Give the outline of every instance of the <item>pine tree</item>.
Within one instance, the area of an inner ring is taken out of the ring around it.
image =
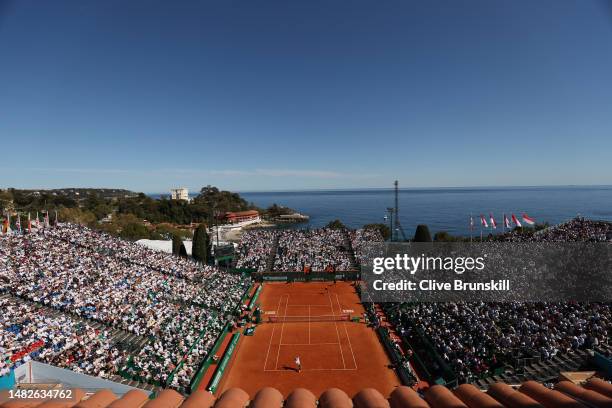
[[[179,250],[179,256],[183,257],[187,257],[188,255],[185,246],[183,242],[181,242]]]
[[[179,255],[182,243],[182,242],[181,238],[177,235],[173,235],[172,238],[172,253],[175,255]]]
[[[197,228],[194,234],[192,254],[195,260],[204,264],[208,262],[210,255],[210,239],[206,229],[205,225],[201,224]]]
[[[417,226],[414,237],[413,241],[416,242],[432,242],[432,240],[430,232],[427,225],[421,224]]]

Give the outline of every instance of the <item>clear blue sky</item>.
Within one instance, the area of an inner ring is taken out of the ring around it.
[[[404,187],[433,186],[612,184],[612,6],[604,0],[533,0],[363,1],[359,0],[257,1],[14,1],[0,1],[0,187],[49,188],[75,186],[92,187],[119,187],[148,192],[162,192],[180,184],[195,189],[208,184],[234,190],[388,187],[396,177]]]

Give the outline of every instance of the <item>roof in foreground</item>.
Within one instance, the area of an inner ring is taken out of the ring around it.
[[[144,392],[133,390],[119,398],[108,390],[99,391],[86,399],[83,391],[75,391],[73,400],[54,401],[18,400],[9,400],[7,391],[0,392],[0,407],[5,408],[107,408],[254,408],[393,408],[579,408],[591,407],[604,408],[612,408],[612,384],[599,379],[592,379],[582,387],[568,381],[563,381],[556,384],[554,390],[549,389],[541,384],[531,381],[523,383],[518,389],[500,383],[492,385],[486,393],[471,385],[465,384],[452,391],[441,385],[433,386],[426,391],[423,398],[410,388],[403,386],[398,387],[386,398],[377,391],[369,388],[363,389],[351,398],[341,390],[333,388],[327,389],[318,398],[307,389],[295,389],[285,400],[279,391],[273,388],[262,388],[251,401],[246,392],[238,388],[228,389],[217,398],[208,392],[203,390],[197,391],[187,398],[171,390],[163,390],[155,399],[149,399]]]

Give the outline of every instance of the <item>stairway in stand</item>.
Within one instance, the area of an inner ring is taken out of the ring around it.
[[[398,344],[400,352],[405,356],[411,351],[409,347],[398,334],[395,326],[389,320],[386,313],[383,308],[379,303],[373,303],[375,312],[381,327],[387,328],[390,337],[394,343]],[[429,383],[421,378],[411,359],[409,362],[412,373],[416,379],[418,381],[413,388],[417,390],[420,389],[424,389],[429,387]]]
[[[276,235],[272,244],[270,252],[266,265],[265,271],[272,272],[274,268],[274,263],[276,256],[278,248],[279,242],[279,237],[280,236]]]
[[[357,267],[357,263],[355,254],[349,234],[347,229],[344,229],[344,244],[348,251],[350,260],[351,262],[351,267],[356,269]]]

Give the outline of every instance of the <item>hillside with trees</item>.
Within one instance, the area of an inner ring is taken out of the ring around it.
[[[77,223],[100,229],[127,239],[135,240],[144,238],[155,239],[169,239],[174,235],[186,238],[191,238],[190,226],[195,223],[209,225],[214,224],[215,218],[229,211],[241,211],[258,208],[245,200],[237,193],[221,190],[213,186],[206,186],[201,189],[199,194],[191,201],[172,200],[165,197],[153,198],[143,193],[135,193],[127,190],[111,189],[69,189],[47,190],[21,190],[12,188],[0,191],[0,212],[8,212],[14,215],[20,214],[23,220],[30,213],[33,218],[37,212],[49,211],[50,218],[53,222],[56,210],[59,220]]]

